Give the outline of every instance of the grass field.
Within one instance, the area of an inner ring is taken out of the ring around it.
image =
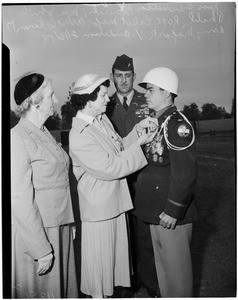
[[[235,142],[233,133],[221,133],[213,136],[207,135],[198,136],[196,140],[196,147],[199,169],[199,173],[196,191],[196,201],[201,214],[201,220],[194,224],[194,229],[192,247],[192,251],[194,270],[194,282],[195,296],[200,297],[232,297],[236,296],[236,192],[235,194],[236,180]]]

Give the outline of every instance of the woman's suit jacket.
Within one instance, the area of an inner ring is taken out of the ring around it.
[[[139,143],[135,142],[138,138],[135,128],[127,137],[123,139],[116,133],[108,117],[104,114],[102,117],[102,123],[107,132],[102,131],[94,122],[91,124],[77,117],[73,118],[72,128],[69,137],[69,141],[70,155],[72,159],[74,173],[78,182],[78,190],[81,219],[83,221],[97,221],[110,219],[133,208],[127,184],[126,177],[130,174],[145,166],[147,162]],[[122,143],[125,150],[121,152],[120,143]]]
[[[51,247],[45,233],[44,227],[54,227],[74,222],[71,200],[68,175],[69,163],[69,157],[50,134],[47,130],[43,132],[31,122],[23,117],[16,126],[11,131],[11,185],[12,225],[16,227],[25,244],[26,251],[34,260],[44,256],[52,251]]]

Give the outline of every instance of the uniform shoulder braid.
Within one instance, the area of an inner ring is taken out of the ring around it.
[[[195,139],[195,135],[194,130],[191,124],[184,114],[183,115],[180,111],[176,110],[164,120],[164,137],[168,147],[173,150],[180,151],[185,150],[190,147],[194,143]]]

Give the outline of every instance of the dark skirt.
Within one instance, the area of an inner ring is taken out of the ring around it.
[[[38,262],[34,260],[28,255],[24,253],[25,249],[24,244],[19,235],[16,227],[12,226],[12,298],[78,298],[78,292],[76,275],[72,229],[70,225],[66,225],[58,227],[45,228],[49,240],[54,250],[54,259],[53,266],[48,273],[40,276],[37,274]]]

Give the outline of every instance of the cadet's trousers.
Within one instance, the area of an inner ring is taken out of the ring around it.
[[[192,234],[192,224],[177,225],[174,230],[164,228],[160,225],[150,225],[151,234],[154,252],[156,269],[161,296],[162,297],[193,297],[193,278],[191,254],[190,249]]]

